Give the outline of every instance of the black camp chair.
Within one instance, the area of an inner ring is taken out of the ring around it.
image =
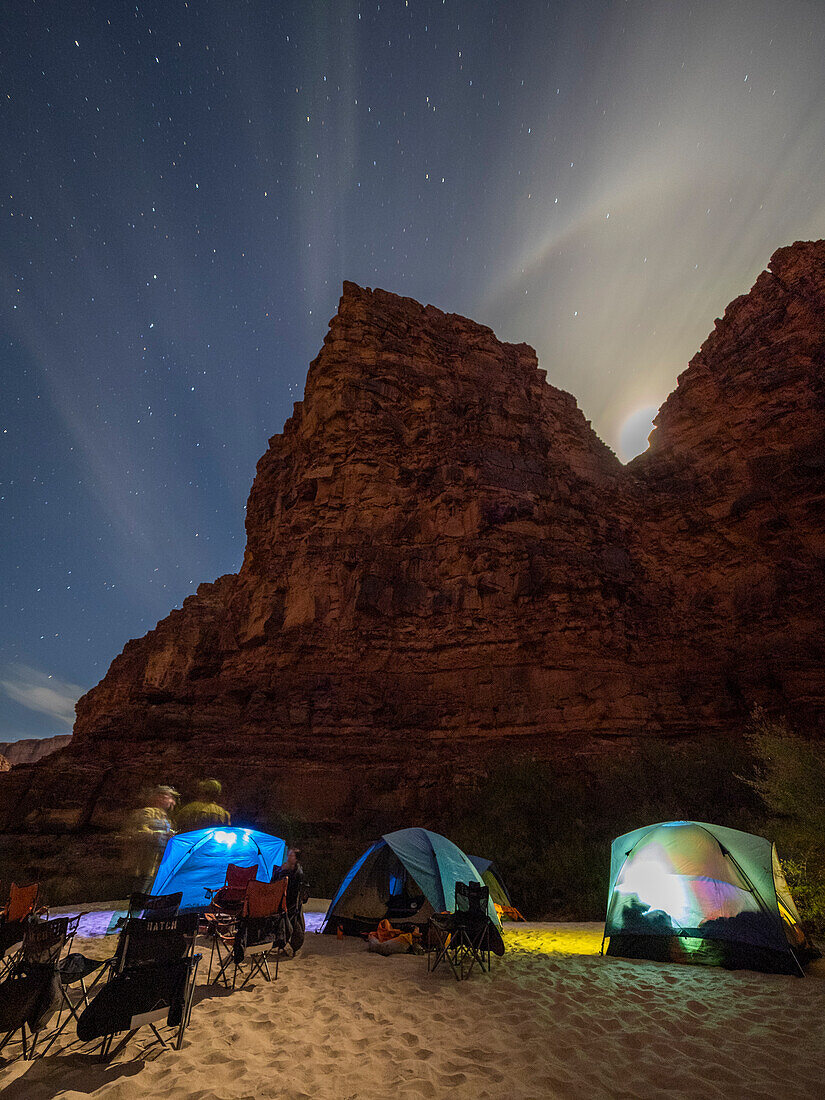
[[[429,919],[427,941],[428,971],[433,973],[442,962],[447,962],[457,980],[465,980],[477,963],[483,972],[490,972],[491,953],[504,954],[503,942],[488,913],[489,888],[476,882],[464,883],[457,882],[455,886],[455,913],[438,914]]]
[[[4,1048],[17,1030],[21,1032],[23,1059],[33,1059],[37,1042],[43,1029],[54,1013],[58,1012],[57,1032],[61,1031],[60,1016],[64,1008],[69,1012],[67,1019],[77,1018],[77,1012],[60,980],[59,967],[60,957],[64,947],[70,945],[78,926],[81,915],[47,921],[32,921],[27,924],[21,950],[17,956],[11,973],[0,985],[0,1051]],[[28,1027],[30,1042],[26,1042]]]
[[[180,1049],[191,1011],[196,975],[201,956],[193,953],[198,920],[196,913],[169,919],[134,918],[128,921],[121,935],[123,942],[118,968],[98,992],[80,1015],[77,1028],[78,1037],[83,1043],[102,1038],[100,1054],[103,1061],[112,1057],[112,1044],[115,1034],[127,1032],[117,1051],[125,1046],[140,1027],[148,1025],[162,1046],[168,1046],[157,1027],[164,1024],[175,1031],[175,1049]]]
[[[143,893],[134,893],[130,895],[128,908],[127,919],[142,918],[151,918],[155,920],[163,920],[174,919],[178,914],[183,895],[181,891],[175,893],[160,895],[155,895]]]
[[[79,952],[72,952],[61,960],[59,968],[61,980],[64,986],[79,985],[81,990],[81,1001],[85,1007],[88,1003],[89,990],[94,988],[108,972],[116,973],[121,969],[123,949],[126,941],[122,933],[118,939],[114,955],[102,960],[91,958]],[[123,927],[131,920],[137,918],[172,919],[177,916],[182,896],[182,891],[173,894],[163,895],[153,895],[142,893],[133,893],[129,898],[127,915],[123,920]],[[88,990],[85,980],[97,971]]]

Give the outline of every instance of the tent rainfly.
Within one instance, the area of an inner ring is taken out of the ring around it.
[[[774,845],[764,838],[722,826],[692,821],[673,821],[646,826],[613,840],[605,933],[608,955],[748,968],[770,972],[803,974],[802,964],[818,954],[806,938]]]
[[[258,869],[257,877],[260,881],[269,882],[274,870],[283,863],[286,853],[286,844],[284,840],[256,830],[231,827],[212,827],[174,835],[168,842],[151,890],[151,894],[164,894],[182,891],[181,909],[205,909],[208,902],[205,890],[222,887],[229,863],[247,867],[255,865]]]
[[[346,934],[357,934],[374,929],[380,920],[387,918],[396,926],[422,925],[434,913],[454,910],[455,882],[484,882],[469,858],[453,843],[441,835],[422,828],[408,828],[384,835],[368,848],[347,873],[329,907],[322,931],[334,934],[340,924]],[[500,926],[491,895],[488,907],[489,914],[496,927]]]
[[[491,900],[503,909],[512,909],[512,902],[501,875],[493,861],[468,854],[468,858],[489,889]]]

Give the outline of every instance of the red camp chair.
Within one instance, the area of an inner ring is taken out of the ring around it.
[[[12,968],[19,953],[19,949],[22,944],[27,924],[36,917],[48,913],[46,906],[37,907],[39,884],[35,883],[25,887],[19,887],[12,882],[8,901],[0,912],[0,978]]]
[[[287,942],[286,909],[287,879],[283,878],[272,883],[262,883],[250,879],[246,899],[239,917],[224,925],[213,924],[214,934],[207,981],[211,980],[213,956],[217,953],[218,969],[216,980],[229,986],[228,967],[233,966],[231,989],[235,989],[238,971],[245,961],[249,963],[249,970],[240,987],[244,987],[256,973],[268,981],[272,980],[268,965],[268,956],[275,951],[275,977],[277,981],[280,955]]]
[[[216,890],[206,889],[206,895],[211,898],[209,909],[214,915],[226,915],[235,916],[239,914],[243,908],[246,899],[249,883],[257,878],[257,865],[251,866],[238,866],[231,863],[227,866],[224,885]]]

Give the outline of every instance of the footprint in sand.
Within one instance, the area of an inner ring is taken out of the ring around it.
[[[201,1061],[205,1064],[214,1066],[229,1063],[236,1063],[240,1061],[237,1057],[235,1057],[228,1052],[220,1051],[214,1051],[202,1057]]]
[[[486,1049],[476,1048],[471,1048],[464,1050],[459,1050],[456,1052],[460,1055],[478,1063],[485,1063],[497,1060],[499,1056],[491,1051]]]
[[[466,1074],[462,1072],[457,1072],[453,1073],[442,1073],[440,1076],[440,1081],[442,1085],[453,1088],[464,1084],[467,1079]]]

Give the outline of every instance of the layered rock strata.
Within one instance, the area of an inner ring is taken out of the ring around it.
[[[392,294],[347,283],[320,353],[309,368],[305,395],[260,461],[246,511],[247,544],[241,571],[203,585],[144,638],[129,642],[99,685],[80,700],[71,746],[32,767],[16,768],[0,781],[0,827],[10,830],[111,829],[140,784],[153,778],[185,785],[206,771],[225,781],[229,802],[250,820],[265,822],[281,812],[328,824],[363,818],[402,823],[413,814],[435,815],[454,778],[522,753],[561,758],[602,750],[608,738],[737,731],[749,707],[758,702],[811,730],[822,730],[825,714],[823,599],[825,591],[825,241],[781,248],[749,294],[732,302],[660,411],[649,451],[625,468],[596,436],[571,396],[548,384],[531,347],[502,343],[483,325]]]

